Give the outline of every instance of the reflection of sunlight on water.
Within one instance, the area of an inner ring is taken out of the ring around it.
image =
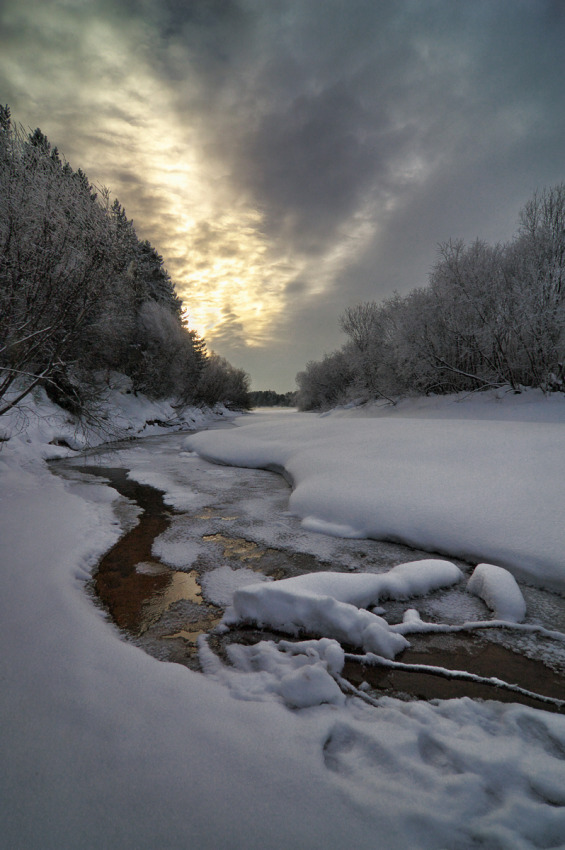
[[[256,543],[240,538],[231,538],[219,533],[211,535],[205,535],[202,539],[207,542],[213,542],[220,543],[223,547],[223,557],[228,558],[234,557],[242,561],[259,559],[265,554],[266,550],[259,547]]]
[[[169,583],[144,602],[141,618],[140,633],[144,632],[153,624],[176,602],[186,600],[198,604],[202,604],[201,588],[197,579],[197,574],[194,570],[188,573],[177,571],[171,571]],[[142,563],[140,572],[146,567]]]
[[[102,476],[125,497],[143,509],[138,522],[102,557],[94,583],[98,595],[121,630],[128,631],[138,645],[156,657],[199,669],[196,646],[199,635],[212,630],[221,621],[221,607],[203,599],[197,571],[173,570],[153,555],[154,540],[168,529],[172,519],[159,491],[128,478],[126,468],[85,466],[76,467],[81,474]],[[401,660],[415,664],[437,664],[444,668],[467,669],[476,676],[499,676],[551,697],[564,699],[563,652],[560,645],[512,634],[496,636],[497,644],[469,635],[411,638],[412,647]],[[349,661],[345,674],[357,688],[364,684],[377,694],[430,699],[448,699],[465,695],[483,699],[507,699],[521,703],[523,699],[511,691],[501,696],[492,685],[454,680],[415,671],[394,671],[364,666],[362,661]],[[216,569],[222,557],[236,568],[239,561],[275,580],[330,567],[315,553],[289,551],[282,542],[279,548],[264,547],[244,538],[217,533],[201,536],[203,528],[198,523],[193,530],[194,538],[212,544],[199,563],[199,570]],[[348,562],[340,562],[340,549],[331,560],[339,569],[381,572],[393,563],[415,559],[413,550],[374,541],[347,541]],[[482,603],[459,588],[420,600],[419,607],[427,620],[454,623],[484,619],[487,615]],[[531,622],[562,630],[565,617],[562,598],[541,590],[524,587]],[[249,630],[245,627],[213,638],[221,649],[238,642],[247,644],[265,634],[260,628]],[[202,508],[196,518],[211,520],[209,530],[218,528],[218,520],[235,521],[239,517],[227,515],[237,502],[228,489],[225,517],[220,515],[221,505]],[[386,616],[392,622],[401,621],[405,602],[387,603]],[[224,494],[223,479],[215,498]],[[234,533],[246,531],[236,523]]]

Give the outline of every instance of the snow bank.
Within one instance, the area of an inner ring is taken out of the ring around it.
[[[337,645],[330,641],[307,641],[294,647],[299,659],[288,650],[293,644],[264,642],[254,647],[232,647],[230,653],[231,667],[223,665],[202,639],[200,647],[208,676],[228,688],[236,699],[283,703],[295,708],[294,696],[303,695],[306,710],[292,713],[315,724],[321,755],[328,774],[352,807],[352,817],[358,826],[363,817],[367,818],[367,835],[360,846],[350,834],[342,846],[336,834],[325,847],[372,847],[464,850],[473,846],[504,847],[520,850],[538,846],[562,847],[565,824],[565,719],[517,706],[460,699],[432,704],[381,699],[376,710],[356,699],[343,702],[331,686],[331,678],[338,678],[344,664]],[[320,840],[313,845],[301,841],[297,846],[324,847]],[[326,725],[322,735],[318,723],[323,716]],[[312,681],[310,692],[304,685]],[[293,820],[301,815],[293,810]]]
[[[514,575],[556,589],[565,590],[565,525],[561,519],[565,497],[565,404],[529,404],[527,422],[518,419],[524,406],[509,406],[514,418],[460,418],[463,410],[472,416],[481,414],[481,406],[444,405],[443,415],[426,419],[418,408],[414,417],[405,406],[403,415],[359,416],[353,411],[323,418],[310,414],[247,418],[229,431],[201,433],[187,438],[185,447],[217,462],[256,468],[284,469],[294,488],[288,505],[308,529],[328,533],[398,540],[413,546],[477,562],[486,560],[508,568]],[[505,409],[491,399],[490,413]],[[542,412],[534,422],[533,408]],[[543,410],[548,410],[548,422],[543,421]],[[449,419],[450,410],[458,415]]]
[[[339,641],[389,658],[393,657],[409,645],[406,639],[390,631],[387,622],[376,614],[324,595],[289,589],[282,580],[269,585],[253,586],[237,591],[234,595],[233,606],[224,616],[222,624],[229,626],[243,622],[252,622],[262,626],[268,626],[290,634],[297,634],[302,631],[334,638]],[[267,588],[273,592],[265,594]]]
[[[526,613],[526,603],[515,579],[506,569],[490,564],[482,563],[477,566],[467,584],[467,590],[481,598],[493,612],[495,619],[518,623],[524,620]]]
[[[141,850],[158,847],[221,847],[282,848],[290,846],[331,847],[333,840],[344,846],[352,829],[357,847],[368,846],[364,829],[349,822],[349,806],[326,779],[317,736],[281,705],[234,701],[224,686],[175,664],[163,664],[124,642],[87,597],[84,586],[97,556],[115,542],[119,532],[107,500],[97,497],[108,488],[94,484],[88,501],[47,471],[27,472],[0,459],[0,637],[3,649],[0,659],[0,749],[5,758],[0,780],[0,825],[3,847],[62,849],[114,847]],[[289,823],[289,810],[297,819]]]
[[[107,441],[162,434],[175,430],[191,431],[208,427],[213,422],[220,420],[231,421],[236,415],[220,404],[212,410],[188,406],[181,411],[173,406],[172,400],[151,400],[141,393],[134,394],[130,389],[131,381],[123,375],[113,373],[108,387],[96,410],[96,420],[89,423],[77,421],[72,415],[55,404],[47,397],[44,388],[38,387],[15,408],[0,418],[0,446],[4,455],[18,456],[21,462],[27,464],[32,459],[51,459],[68,456],[72,452],[99,445]]]
[[[232,605],[225,613],[222,624],[227,627],[243,622],[252,622],[296,635],[301,631],[335,639],[339,641],[391,659],[409,645],[406,639],[393,631],[382,617],[365,609],[370,605],[376,605],[380,599],[404,599],[456,583],[462,576],[460,570],[450,562],[438,560],[424,560],[400,565],[383,574],[344,574],[328,572],[314,573],[266,584],[255,584],[234,591]]]

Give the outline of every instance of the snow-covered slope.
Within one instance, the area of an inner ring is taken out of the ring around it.
[[[24,464],[32,458],[50,459],[67,456],[70,448],[75,451],[113,441],[160,434],[173,430],[194,430],[207,427],[210,422],[220,419],[231,420],[236,416],[222,405],[217,405],[213,410],[190,406],[180,410],[168,400],[152,400],[140,393],[132,393],[130,379],[117,373],[112,373],[112,379],[105,395],[91,415],[90,419],[81,422],[49,400],[43,388],[39,387],[14,409],[0,418],[0,446],[4,460],[19,457]]]

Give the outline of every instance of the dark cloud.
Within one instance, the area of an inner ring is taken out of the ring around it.
[[[285,111],[265,116],[247,147],[246,179],[258,203],[267,212],[267,224],[271,233],[278,232],[307,252],[324,247],[343,219],[354,212],[363,201],[381,167],[377,128],[372,126],[359,101],[340,85],[315,95],[300,95]]]
[[[228,359],[232,359],[235,366],[238,360],[248,347],[248,332],[246,328],[239,318],[237,310],[233,308],[231,304],[228,302],[222,306],[222,317],[223,321],[219,332],[215,337],[214,344],[210,347],[219,353],[224,351],[229,352]]]

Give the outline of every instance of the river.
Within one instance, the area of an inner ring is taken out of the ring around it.
[[[402,562],[429,557],[429,553],[387,542],[340,539],[306,532],[287,510],[289,487],[284,478],[272,472],[216,466],[183,449],[187,434],[177,433],[102,446],[51,464],[54,472],[77,482],[105,481],[120,494],[114,505],[124,533],[116,545],[102,558],[89,588],[95,604],[102,606],[111,626],[152,656],[199,670],[197,639],[203,633],[210,634],[211,647],[224,659],[227,642],[251,643],[280,637],[259,628],[238,628],[223,636],[213,633],[229,597],[230,571],[249,570],[249,578],[275,580],[318,570],[379,572]],[[518,635],[498,629],[473,634],[415,636],[399,660],[465,670],[483,676],[496,676],[546,696],[565,700],[565,647],[531,635]],[[524,702],[545,709],[547,705],[494,687],[411,672],[388,671],[348,662],[345,673],[351,682],[369,689],[370,693],[429,699],[462,696]],[[424,619],[455,623],[489,618],[484,603],[459,587],[435,592],[415,603]],[[565,630],[565,599],[545,591],[522,586],[530,618],[548,628]],[[397,623],[407,603],[387,604],[386,619]],[[467,573],[472,566],[456,560]]]

